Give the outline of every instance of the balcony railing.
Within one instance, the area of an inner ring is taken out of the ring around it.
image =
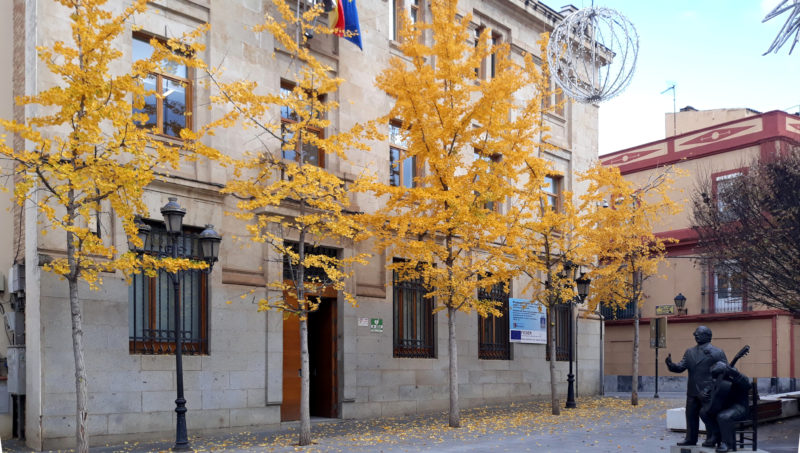
[[[707,308],[706,313],[736,313],[748,311],[748,305],[741,293],[734,294],[729,291],[721,291],[711,293],[709,302]]]
[[[600,311],[603,316],[606,320],[623,319],[632,319],[634,316],[634,308],[632,304],[628,304],[625,308],[614,308],[601,305]]]

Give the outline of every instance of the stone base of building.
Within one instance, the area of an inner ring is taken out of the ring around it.
[[[797,378],[789,378],[777,377],[775,378],[759,378],[757,379],[759,393],[763,395],[792,392],[800,390]],[[628,375],[604,375],[604,388],[605,392],[630,392],[632,389],[632,376]],[[659,392],[685,392],[686,388],[687,376],[683,375],[675,375],[673,376],[659,376],[658,381],[658,388]],[[638,392],[655,392],[655,376],[639,376],[638,381]]]

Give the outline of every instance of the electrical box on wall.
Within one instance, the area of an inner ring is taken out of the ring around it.
[[[20,264],[15,264],[9,269],[9,273],[8,284],[9,292],[14,293],[23,292],[25,289],[25,269],[24,265]]]
[[[25,366],[26,368],[26,351],[25,346],[18,346],[10,345],[7,349],[8,373],[8,393],[12,394],[23,395],[26,393],[25,384],[26,376]]]

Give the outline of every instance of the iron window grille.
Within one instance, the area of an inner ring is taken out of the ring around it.
[[[491,314],[486,317],[479,316],[478,321],[479,347],[479,359],[504,360],[510,360],[509,321],[508,313],[509,299],[509,294],[506,290],[504,284],[500,283],[494,285],[489,292],[482,288],[478,290],[478,299],[499,302],[501,303],[497,307],[501,313],[501,317],[497,317]]]
[[[176,338],[174,328],[174,317],[175,313],[173,285],[167,272],[160,269],[155,277],[150,277],[142,273],[135,275],[129,288],[129,354],[175,354]],[[207,276],[200,270],[179,270],[181,305],[182,310],[180,332],[183,343],[183,353],[191,355],[208,354],[208,294],[209,284]],[[160,257],[171,257],[172,253],[168,234],[163,223],[159,222],[147,221],[151,228],[151,245],[144,253]],[[202,260],[198,237],[200,232],[199,228],[184,227],[184,232],[179,236],[178,255],[195,260]]]
[[[556,361],[569,361],[569,333],[570,311],[570,307],[568,303],[563,303],[554,305],[551,310],[556,326],[556,337],[555,341],[556,353]],[[551,328],[548,324],[547,333],[547,340],[549,345],[551,333]],[[550,350],[549,346],[546,349],[546,360],[551,361]]]
[[[624,308],[609,307],[601,304],[600,310],[601,314],[606,320],[629,319],[633,319],[635,313],[634,311],[634,307],[632,303],[628,303]]]
[[[309,267],[304,269],[304,281],[325,284],[328,282],[328,277],[323,268],[319,267]],[[326,256],[332,258],[338,258],[338,250],[334,248],[319,246],[314,246],[306,244],[304,250],[305,255],[315,255]],[[285,281],[297,282],[297,276],[298,266],[291,263],[288,255],[283,255],[283,275]],[[287,242],[286,245],[289,246],[294,253],[299,253],[299,244],[295,242]]]
[[[409,358],[435,358],[434,339],[434,328],[433,299],[425,296],[428,292],[422,278],[408,279],[401,279],[398,270],[393,270],[393,356]]]

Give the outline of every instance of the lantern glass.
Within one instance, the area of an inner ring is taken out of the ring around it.
[[[202,255],[205,260],[213,263],[218,259],[221,240],[221,236],[214,230],[213,225],[208,224],[202,232],[200,233],[199,238]]]
[[[588,296],[591,279],[587,278],[585,273],[581,273],[580,277],[576,281],[577,288],[579,297],[583,300]]]
[[[674,303],[677,309],[683,309],[685,306],[686,301],[686,297],[681,294],[683,293],[679,293],[674,299]]]
[[[160,209],[165,221],[167,232],[173,235],[182,233],[182,222],[187,210],[178,204],[176,197],[169,197],[169,202]]]
[[[141,249],[136,246],[130,238],[128,240],[128,247],[130,251],[138,252],[142,251],[146,251],[150,249],[150,243],[151,237],[150,235],[151,227],[143,222],[140,218],[136,218],[134,222],[137,229],[137,236],[140,240],[142,245]]]

